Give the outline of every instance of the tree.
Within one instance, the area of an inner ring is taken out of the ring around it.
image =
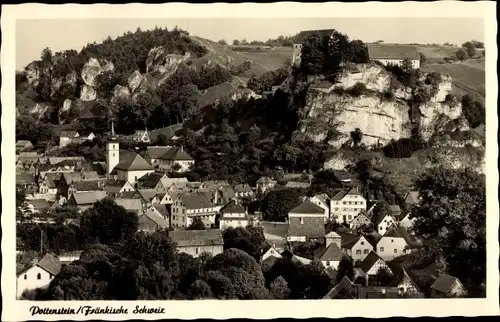
[[[381,267],[380,267],[375,277],[375,282],[376,282],[378,286],[389,286],[393,278],[393,276],[387,268],[388,267],[383,266]]]
[[[267,194],[262,203],[261,210],[263,212],[265,220],[276,221],[284,221],[287,217],[290,210],[295,207],[300,203],[299,197],[299,193],[293,190],[285,189],[286,190],[271,191]]]
[[[234,39],[233,41],[233,45],[235,46],[240,45],[240,41],[238,39]]]
[[[257,260],[260,260],[260,251],[262,243],[265,241],[263,230],[261,227],[253,227],[249,226],[246,228],[240,227],[234,228],[230,227],[223,232],[224,244],[224,249],[239,249],[247,253],[252,256]]]
[[[419,53],[420,59],[420,64],[421,66],[425,64],[427,60],[426,56],[422,53]]]
[[[354,129],[356,130],[350,132],[350,135],[352,140],[354,144],[354,146],[358,146],[358,145],[361,141],[363,137],[363,135],[362,131],[358,128]]]
[[[168,140],[166,136],[167,135],[161,134],[159,134],[156,138],[156,145],[160,146],[164,146],[168,144]]]
[[[344,276],[346,276],[352,281],[354,274],[353,263],[351,259],[347,256],[343,256],[339,263],[338,269],[337,270],[336,283],[340,282]]]
[[[324,54],[325,50],[324,45],[324,37],[320,36],[322,35],[317,33],[311,35],[306,38],[304,44],[302,48],[301,57],[301,63],[300,68],[305,75],[317,75],[322,73],[324,64]]]
[[[455,54],[458,60],[463,61],[470,57],[468,55],[468,54],[466,50],[462,48],[461,48],[457,50]]]
[[[474,100],[472,96],[468,94],[463,96],[461,101],[463,113],[469,124],[472,129],[482,124],[485,124],[485,109],[482,103]]]
[[[368,48],[364,42],[360,40],[352,40],[349,45],[350,45],[350,51],[352,55],[352,62],[357,63],[367,63],[369,60]]]
[[[228,45],[226,41],[223,39],[222,39],[218,41],[218,44],[225,46],[227,46]]]
[[[423,200],[415,208],[411,216],[415,218],[414,230],[423,240],[424,249],[429,244],[436,243],[438,254],[444,259],[448,267],[448,273],[460,279],[469,288],[479,285],[484,282],[486,274],[486,196],[484,175],[479,174],[470,169],[448,169],[440,167],[430,169],[415,180],[415,186]]]
[[[290,292],[290,289],[288,288],[288,284],[285,279],[281,276],[278,276],[270,285],[269,289],[270,289],[271,296],[275,299],[285,299],[289,296]]]
[[[188,292],[190,299],[196,300],[199,299],[207,299],[213,297],[210,287],[205,281],[201,280],[196,280],[190,287]]]
[[[475,43],[469,41],[465,43],[461,46],[466,49],[467,55],[471,58],[473,58],[476,54],[476,48]]]
[[[191,224],[186,228],[189,230],[204,230],[206,229],[205,225],[201,219],[200,217],[194,217]]]
[[[51,62],[52,60],[53,54],[50,48],[47,47],[43,49],[41,55],[41,60],[44,62]]]

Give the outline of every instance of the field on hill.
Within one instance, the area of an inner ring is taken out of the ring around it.
[[[456,47],[446,46],[429,46],[419,45],[418,48],[419,52],[425,55],[426,58],[428,63],[434,63],[440,61],[445,57],[451,56],[455,56],[456,51],[460,48]]]
[[[252,61],[258,62],[270,70],[278,69],[278,68],[282,67],[285,62],[292,59],[292,47],[277,47],[273,50],[255,50],[243,51],[237,52],[244,56],[248,59]]]
[[[484,103],[485,95],[485,74],[484,59],[477,60],[469,60],[462,62],[443,64],[427,64],[422,67],[422,70],[426,72],[435,71],[445,74],[449,74],[452,78],[453,86],[453,94],[461,96],[467,94],[473,94],[480,101]]]

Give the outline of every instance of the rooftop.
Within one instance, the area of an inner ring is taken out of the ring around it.
[[[153,168],[143,157],[136,153],[133,153],[132,155],[124,160],[119,162],[115,167],[114,169],[116,170],[131,171],[150,170],[154,170]]]
[[[224,243],[222,235],[222,231],[218,229],[211,229],[209,230],[173,230],[168,232],[168,234],[177,245],[179,247],[201,246],[218,245],[222,246]]]
[[[315,204],[308,200],[306,200],[300,204],[296,207],[289,211],[289,214],[312,214],[316,215],[318,214],[323,215],[324,213],[324,209]]]
[[[372,44],[367,44],[369,56],[371,60],[390,59],[397,59],[399,60],[407,58],[413,60],[419,60],[420,58],[417,46],[407,45],[385,44]]]

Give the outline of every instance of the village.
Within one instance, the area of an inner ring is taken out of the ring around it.
[[[180,146],[147,146],[146,159],[137,153],[120,149],[118,137],[112,126],[106,147],[107,158],[105,163],[88,163],[81,157],[46,157],[30,150],[32,146],[29,141],[17,141],[16,146],[16,187],[27,194],[20,210],[24,220],[41,223],[55,223],[55,219],[45,214],[60,207],[73,208],[78,214],[90,208],[98,201],[107,198],[138,216],[139,231],[150,232],[167,229],[178,250],[195,257],[205,252],[215,256],[223,252],[223,230],[232,227],[262,227],[266,241],[261,247],[261,265],[268,268],[280,258],[288,258],[306,265],[315,260],[322,262],[326,274],[335,280],[342,258],[349,258],[355,265],[352,281],[346,276],[324,296],[333,300],[338,294],[355,290],[356,298],[373,298],[424,297],[424,293],[412,278],[416,272],[408,272],[394,260],[420,247],[420,241],[411,232],[413,220],[410,216],[411,206],[419,201],[417,191],[409,192],[405,200],[406,207],[390,206],[390,213],[374,216],[377,201],[366,200],[359,191],[353,176],[339,174],[347,188],[330,197],[324,193],[302,198],[302,203],[288,212],[287,222],[266,222],[259,211],[251,213],[242,204],[242,200],[256,198],[274,190],[306,187],[311,183],[290,181],[283,187],[270,177],[260,178],[254,188],[245,183],[232,186],[226,181],[191,182],[179,175],[189,170],[194,161]],[[61,269],[62,265],[78,260],[80,252],[57,254],[46,254],[17,276],[18,296],[27,290],[48,285]],[[466,291],[457,278],[444,274],[436,277],[430,288],[433,295],[462,296]],[[322,244],[309,259],[294,253],[294,248],[301,244],[312,241]],[[92,135],[81,136],[75,132],[61,132],[60,146],[92,139]],[[134,140],[145,143],[150,141],[147,131],[137,131]],[[186,230],[195,222],[202,222],[204,230]],[[338,226],[337,230],[327,232],[325,227],[332,222]],[[380,279],[382,269],[390,278]],[[168,176],[173,172],[177,173],[175,177]]]

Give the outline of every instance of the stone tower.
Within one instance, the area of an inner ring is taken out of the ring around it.
[[[107,171],[108,175],[111,173],[115,166],[119,163],[120,159],[119,154],[119,142],[114,130],[114,123],[112,120],[111,134],[108,138],[108,140],[106,144],[106,159]]]

